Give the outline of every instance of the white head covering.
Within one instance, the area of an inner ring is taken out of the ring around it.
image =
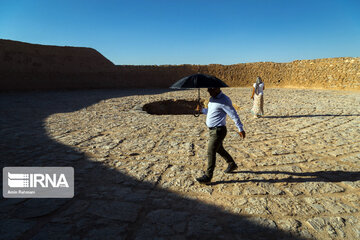
[[[259,94],[258,89],[260,84],[263,83],[262,79],[258,76],[256,81],[255,92],[257,94]]]

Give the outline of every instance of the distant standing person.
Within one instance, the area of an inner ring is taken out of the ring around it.
[[[256,82],[253,86],[253,90],[251,98],[251,99],[255,100],[253,102],[253,106],[251,110],[251,113],[255,116],[253,117],[257,118],[264,115],[264,109],[263,111],[264,103],[264,99],[263,95],[264,95],[263,91],[265,90],[265,86],[261,78],[258,75]]]
[[[213,176],[213,172],[215,168],[216,158],[216,153],[218,153],[225,159],[228,164],[228,166],[224,173],[230,173],[235,170],[237,166],[230,154],[225,150],[223,146],[223,142],[227,133],[226,122],[226,116],[229,115],[235,123],[236,127],[238,128],[240,137],[245,138],[245,131],[243,130],[243,126],[237,113],[233,106],[231,101],[229,97],[224,94],[219,88],[208,88],[208,91],[211,97],[210,97],[207,110],[198,105],[196,110],[201,111],[202,113],[207,115],[206,120],[206,124],[209,129],[209,140],[207,153],[208,159],[208,164],[206,172],[202,177],[195,179],[201,183],[206,183],[210,182]]]

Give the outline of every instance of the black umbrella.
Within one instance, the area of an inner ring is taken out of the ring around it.
[[[216,88],[229,87],[223,81],[219,79],[214,76],[203,74],[195,74],[183,78],[178,81],[169,88],[174,89],[183,89],[198,88],[198,102],[200,105],[200,88]],[[195,116],[197,117],[201,114],[196,112]]]
[[[179,89],[198,88],[216,88],[229,87],[223,81],[219,79],[214,76],[203,74],[195,74],[183,78],[178,81],[171,86],[170,88],[175,89]]]

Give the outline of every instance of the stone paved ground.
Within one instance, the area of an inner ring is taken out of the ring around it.
[[[75,197],[71,199],[1,199],[0,206],[0,239],[360,239],[360,94],[355,92],[279,89],[267,89],[265,95],[265,118],[253,119],[249,113],[251,89],[241,88],[223,89],[232,99],[245,126],[248,138],[241,140],[237,134],[232,120],[228,119],[228,135],[224,144],[239,165],[239,169],[233,174],[223,174],[226,165],[219,156],[212,185],[198,185],[193,179],[202,175],[206,162],[207,130],[205,124],[205,116],[195,117],[191,115],[151,115],[141,110],[144,104],[157,101],[186,99],[190,100],[197,96],[195,90],[172,92],[161,90],[106,90],[39,92],[27,93],[1,93],[0,110],[1,166],[73,166],[75,170]],[[207,98],[207,93],[203,91],[201,95]]]

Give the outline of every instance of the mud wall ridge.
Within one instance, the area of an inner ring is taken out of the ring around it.
[[[214,75],[223,80],[231,87],[250,87],[255,80],[257,76],[261,76],[266,83],[268,87],[286,87],[355,90],[360,90],[360,57],[351,57],[329,58],[309,60],[297,60],[287,63],[261,62],[226,65],[215,64],[205,65],[148,65],[115,65],[94,49],[78,47],[64,47],[40,45],[0,39],[0,90],[62,89],[114,88],[166,88],[176,81],[185,76],[197,73],[202,73]]]

